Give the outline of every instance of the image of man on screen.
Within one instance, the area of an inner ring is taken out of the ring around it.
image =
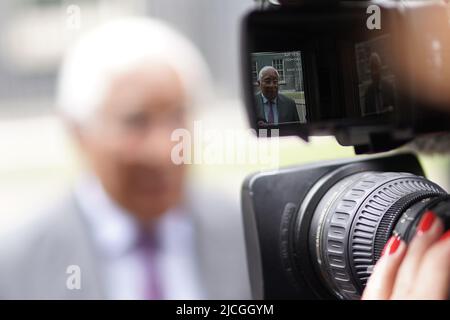
[[[394,108],[394,90],[393,86],[389,81],[382,79],[381,74],[381,69],[382,65],[380,57],[377,53],[373,52],[370,56],[369,61],[371,76],[371,82],[366,91],[365,96],[365,104],[364,115],[368,115],[379,114],[392,111]]]
[[[262,126],[267,125],[275,125],[286,122],[299,122],[299,117],[297,111],[296,104],[294,100],[280,93],[279,92],[279,73],[273,66],[265,66],[259,71],[257,83],[259,87],[260,91],[255,97],[256,101],[258,120],[258,125]]]

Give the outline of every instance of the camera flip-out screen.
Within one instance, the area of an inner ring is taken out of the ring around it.
[[[306,104],[304,90],[304,81],[302,67],[302,56],[301,51],[292,51],[290,52],[260,52],[252,54],[252,75],[256,112],[260,125],[269,124],[278,124],[290,122],[298,122],[303,123],[307,122],[306,113]]]
[[[244,19],[242,44],[243,72],[245,103],[251,126],[261,137],[275,129],[278,135],[298,135],[306,140],[313,135],[334,135],[341,145],[369,146],[374,150],[384,149],[380,144],[395,146],[413,138],[416,134],[447,130],[450,122],[447,109],[450,104],[450,45],[448,16],[447,11],[442,5],[434,4],[404,7],[386,6],[352,2],[333,7],[307,7],[252,12]]]
[[[254,101],[254,111],[257,117],[258,126],[267,126],[271,125],[319,123],[329,120],[340,120],[364,118],[379,118],[393,112],[397,102],[396,79],[390,65],[391,57],[388,34],[379,37],[354,43],[351,54],[352,64],[340,65],[336,62],[336,67],[346,69],[349,74],[348,84],[353,90],[354,98],[350,108],[340,107],[322,100],[333,93],[333,83],[328,82],[330,74],[323,68],[322,73],[312,77],[305,78],[302,65],[302,51],[266,52],[251,53],[251,66]],[[310,86],[321,94],[322,105],[316,102],[310,104],[305,93],[305,85]],[[340,44],[342,51],[350,51],[343,46],[349,44]],[[335,90],[339,90],[338,85]]]

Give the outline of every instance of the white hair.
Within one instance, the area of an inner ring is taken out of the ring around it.
[[[261,69],[258,74],[258,79],[256,80],[260,81],[264,74],[265,73],[268,71],[275,71],[275,72],[279,78],[279,74],[277,70],[277,69],[272,66],[265,66],[262,68]]]
[[[133,17],[111,22],[97,28],[79,40],[74,47],[69,50],[64,59],[60,71],[56,101],[58,107],[64,116],[80,124],[92,118],[101,106],[108,93],[108,89],[114,76],[126,72],[147,62],[161,64],[166,64],[174,70],[180,78],[190,105],[199,105],[209,91],[210,78],[207,66],[198,50],[185,38],[165,23],[155,19]]]

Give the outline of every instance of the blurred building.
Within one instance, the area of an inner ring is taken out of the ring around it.
[[[254,5],[253,0],[168,0],[130,0],[126,1],[110,0],[61,0],[35,0],[21,1],[5,0],[0,3],[0,115],[34,115],[48,112],[53,108],[52,101],[57,68],[64,50],[80,35],[100,23],[117,17],[129,15],[147,15],[163,19],[172,24],[194,42],[204,54],[213,74],[218,94],[225,98],[235,98],[240,94],[238,53],[239,23],[241,16]]]

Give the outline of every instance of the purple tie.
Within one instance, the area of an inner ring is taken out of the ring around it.
[[[271,100],[268,100],[269,106],[268,122],[269,124],[273,124],[275,122],[274,119],[274,115],[273,104]]]
[[[157,261],[158,242],[153,231],[152,233],[142,230],[139,232],[139,236],[137,240],[137,248],[141,253],[144,260],[145,266],[146,285],[145,288],[145,300],[159,300],[163,298],[158,270]]]

